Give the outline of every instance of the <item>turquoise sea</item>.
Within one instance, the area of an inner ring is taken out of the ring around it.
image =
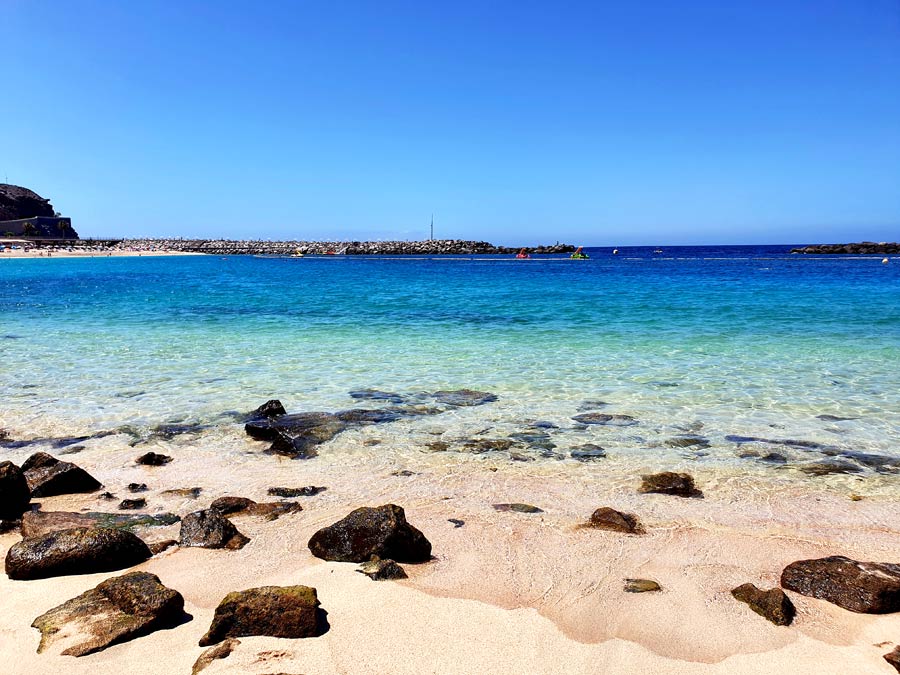
[[[395,445],[414,451],[425,436],[457,439],[479,433],[503,437],[537,421],[551,421],[554,453],[535,454],[537,461],[559,461],[576,443],[597,442],[613,456],[673,457],[742,471],[747,448],[781,453],[797,464],[841,456],[857,466],[860,475],[883,479],[894,470],[879,460],[855,459],[846,453],[867,453],[900,460],[900,259],[790,256],[787,247],[646,248],[592,249],[590,261],[574,261],[562,256],[521,260],[505,257],[368,258],[162,257],[0,260],[3,307],[0,332],[0,426],[19,439],[89,434],[128,425],[143,431],[168,422],[236,426],[228,411],[248,411],[270,398],[279,398],[290,411],[337,410],[360,406],[347,393],[364,387],[403,393],[468,387],[498,394],[497,403],[395,425]],[[626,427],[577,425],[571,417],[586,409],[633,416],[638,424]],[[704,444],[679,447],[671,438],[702,436]],[[771,441],[735,441],[736,435]]]

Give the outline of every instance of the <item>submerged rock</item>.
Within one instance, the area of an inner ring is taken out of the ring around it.
[[[647,579],[625,579],[624,591],[630,593],[634,593],[657,592],[662,590],[660,585],[655,581]]]
[[[76,528],[105,528],[130,530],[139,526],[151,527],[156,526],[165,526],[173,524],[181,520],[178,516],[171,513],[143,514],[126,514],[95,512],[80,513],[76,512],[60,512],[30,511],[23,515],[21,526],[21,533],[23,537],[36,537],[47,533]]]
[[[192,675],[196,675],[216,660],[227,658],[240,643],[240,640],[233,638],[228,638],[222,642],[205,650],[198,658],[195,662],[192,668]]]
[[[147,466],[161,466],[173,461],[172,457],[152,452],[148,452],[139,457],[135,460],[137,464]]]
[[[531,514],[542,513],[545,511],[533,505],[521,503],[499,503],[492,505],[495,510],[502,512],[514,512]]]
[[[849,421],[859,419],[856,417],[846,417],[838,416],[830,414],[821,414],[816,416],[818,420],[829,421],[835,422],[840,421]]]
[[[571,450],[570,455],[572,458],[582,462],[589,462],[601,459],[606,458],[607,454],[605,449],[597,444],[588,443],[576,447]]]
[[[618,511],[609,507],[602,507],[595,510],[586,526],[590,528],[601,529],[633,534],[644,534],[644,529],[636,515]]]
[[[163,585],[157,576],[146,572],[134,572],[102,582],[94,588],[52,609],[35,619],[31,626],[41,631],[41,641],[37,651],[41,653],[53,645],[61,649],[61,655],[82,656],[102,650],[114,643],[121,643],[163,628],[172,627],[182,622],[185,616],[183,611],[184,601],[180,593]]]
[[[220,603],[216,609],[210,628],[199,642],[200,647],[218,643],[230,637],[265,636],[288,638],[298,638],[315,637],[324,633],[325,626],[315,588],[297,585],[285,587],[270,586],[229,593]]]
[[[94,478],[84,470],[72,463],[61,461],[46,453],[38,452],[29,457],[22,465],[22,470],[30,488],[32,497],[45,497],[68,494],[94,492],[102,487],[101,483]]]
[[[212,510],[201,510],[189,514],[183,518],[180,533],[180,545],[192,547],[240,549],[249,542],[249,538],[240,533],[230,521]]]
[[[357,571],[364,574],[375,581],[407,578],[407,574],[403,568],[393,560],[374,557],[372,560],[362,563]]]
[[[103,528],[74,528],[49,533],[24,539],[12,545],[7,554],[5,562],[6,572],[10,579],[23,580],[47,578],[57,576],[114,571],[131,567],[151,557],[151,552],[143,541],[130,532],[119,529]]]
[[[711,447],[709,440],[703,437],[695,436],[682,436],[670,438],[663,442],[665,446],[671,448],[689,448],[706,449]]]
[[[361,389],[349,392],[349,396],[355,399],[362,400],[385,401],[396,404],[404,403],[405,399],[402,395],[392,392],[387,392],[374,389]]]
[[[780,588],[775,588],[765,591],[750,583],[746,583],[732,590],[731,594],[736,599],[747,604],[753,611],[776,625],[786,626],[791,624],[796,612],[794,605]]]
[[[272,487],[267,490],[268,495],[286,498],[293,498],[301,496],[307,497],[314,496],[327,489],[326,487],[316,486],[306,486],[298,488],[278,487]]]
[[[226,496],[215,499],[210,505],[209,510],[224,516],[235,513],[243,512],[258,503],[246,497]]]
[[[163,491],[162,494],[177,496],[190,499],[197,499],[202,492],[202,487],[190,487],[188,488],[184,488],[168,489]]]
[[[431,396],[437,403],[453,407],[465,407],[482,405],[498,401],[498,396],[492,393],[479,391],[468,389],[461,389],[459,390],[443,390],[432,393]]]
[[[655,474],[643,475],[639,493],[656,493],[689,498],[703,498],[702,492],[695,487],[693,477],[686,473],[663,472]]]
[[[466,442],[463,446],[466,451],[476,454],[479,454],[494,451],[506,451],[514,446],[513,441],[506,439],[473,439]]]
[[[252,421],[245,424],[245,430],[253,439],[272,442],[267,452],[300,459],[309,458],[316,456],[315,447],[332,439],[347,428],[347,424],[331,413],[310,412],[285,415],[272,419]]]
[[[841,556],[833,556],[824,558],[798,561],[790,564],[782,571],[781,586],[804,595],[828,601],[848,610],[860,613],[882,614],[900,611],[900,564],[867,562],[860,562]]]
[[[848,461],[836,460],[825,460],[796,466],[798,470],[810,476],[823,476],[835,474],[841,474],[858,473],[862,472],[861,467]]]
[[[8,461],[2,461],[0,465],[0,520],[16,520],[29,509],[31,495],[27,480],[19,467]]]
[[[314,556],[327,560],[358,563],[370,560],[373,555],[408,563],[425,562],[431,558],[431,544],[424,534],[407,522],[403,508],[392,503],[378,507],[364,507],[356,509],[343,519],[316,532],[309,541],[308,546]]]
[[[638,420],[631,416],[622,414],[609,414],[594,412],[579,414],[572,417],[573,420],[582,424],[595,425],[618,426],[632,426],[638,424]]]

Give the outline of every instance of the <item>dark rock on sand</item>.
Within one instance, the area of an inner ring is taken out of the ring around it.
[[[765,591],[750,583],[746,583],[732,590],[731,594],[736,599],[747,604],[753,611],[776,625],[783,626],[791,625],[796,612],[794,605],[780,588],[775,588]]]
[[[644,534],[644,529],[636,515],[618,511],[609,507],[602,507],[595,510],[586,526],[590,528],[601,529],[633,534]]]
[[[443,390],[432,393],[431,396],[437,403],[453,407],[463,407],[476,406],[498,401],[498,396],[492,393],[466,389],[459,390]]]
[[[285,587],[270,586],[229,593],[220,603],[216,609],[210,628],[199,642],[200,647],[218,643],[229,637],[264,636],[291,638],[315,637],[324,633],[325,625],[315,588],[297,585]]]
[[[370,560],[373,555],[408,563],[427,562],[431,555],[431,544],[424,534],[407,522],[403,508],[392,503],[378,507],[363,507],[355,510],[341,520],[316,532],[309,541],[308,546],[313,555],[322,559],[357,563]]]
[[[131,493],[138,493],[147,491],[147,485],[144,483],[131,483],[127,485],[127,490]]]
[[[521,503],[499,503],[492,505],[495,510],[502,512],[512,512],[532,514],[543,513],[543,510],[533,505]]]
[[[23,515],[21,526],[21,533],[23,537],[35,537],[51,532],[75,528],[105,528],[130,530],[138,526],[147,527],[171,525],[179,521],[179,517],[171,513],[143,514],[127,514],[92,512],[83,513],[71,512],[58,512],[30,511]]]
[[[639,493],[656,493],[689,498],[703,498],[702,492],[695,487],[693,477],[686,473],[663,472],[655,474],[643,475]]]
[[[248,498],[233,496],[226,496],[218,498],[211,503],[209,510],[223,516],[244,511],[257,504],[256,502]]]
[[[155,575],[145,572],[134,572],[106,580],[94,588],[52,609],[35,619],[31,626],[41,631],[41,641],[38,649],[39,653],[60,642],[61,655],[82,656],[102,650],[111,645],[127,641],[162,628],[174,627],[186,618],[183,611],[184,601],[180,593],[163,585]]]
[[[891,652],[890,652],[882,657],[900,673],[900,646],[894,648]]]
[[[638,424],[637,420],[631,416],[620,414],[609,414],[594,412],[579,414],[572,417],[573,420],[582,424],[595,425],[618,426],[632,426]]]
[[[233,638],[228,638],[222,642],[207,649],[201,654],[195,662],[192,668],[192,675],[196,675],[216,660],[227,658],[240,643],[240,640]]]
[[[98,499],[101,499],[107,501],[111,501],[116,499],[116,495],[108,491],[101,493],[98,497]]]
[[[250,539],[240,533],[230,521],[212,510],[201,510],[189,514],[183,518],[180,533],[180,544],[184,546],[208,548],[226,548],[234,550],[242,548]]]
[[[625,580],[624,591],[630,593],[634,593],[657,592],[662,590],[660,585],[655,581],[647,579],[629,579],[631,578]]]
[[[46,453],[39,452],[30,456],[22,465],[22,470],[30,488],[32,497],[46,497],[67,494],[94,492],[102,487],[101,483],[81,468],[72,463],[61,461]]]
[[[570,455],[572,458],[582,462],[589,462],[601,459],[606,458],[606,452],[604,448],[596,444],[588,443],[576,447],[571,450]]]
[[[419,475],[418,473],[413,471],[403,469],[405,470],[396,470],[391,472],[390,476],[401,477],[410,477],[415,475]]]
[[[408,578],[404,569],[394,561],[389,559],[381,559],[374,556],[372,560],[362,563],[357,571],[364,574],[375,581]]]
[[[781,587],[812,597],[825,600],[851,611],[862,613],[882,614],[900,611],[900,564],[867,562],[860,562],[841,556],[833,556],[820,559],[804,560],[792,563],[783,570],[781,577]]]
[[[168,495],[172,495],[190,499],[197,499],[202,492],[202,487],[190,487],[188,488],[184,488],[168,489],[163,491],[162,494]]]
[[[139,457],[135,460],[137,464],[147,466],[162,466],[172,461],[172,457],[152,452],[148,452]]]
[[[213,501],[209,510],[220,515],[231,515],[238,516],[247,515],[263,517],[267,520],[276,520],[282,515],[299,512],[303,510],[301,506],[295,502],[280,502],[258,503],[250,499],[239,497],[222,497]]]
[[[138,498],[136,499],[128,499],[122,500],[118,506],[119,510],[136,510],[144,508],[148,505],[145,498]]]
[[[278,487],[272,487],[267,490],[267,494],[285,498],[306,497],[315,496],[328,488],[321,486],[306,486],[301,488]]]
[[[4,461],[0,463],[0,520],[16,520],[29,509],[31,494],[26,478],[20,468],[11,462]]]
[[[148,543],[148,547],[154,556],[170,548],[178,545],[177,541],[172,539],[168,539],[155,542]]]
[[[458,528],[462,527],[465,523],[466,522],[460,519],[451,518],[447,521],[454,525],[454,528]]]
[[[23,580],[47,578],[56,576],[114,571],[131,567],[149,558],[151,553],[146,544],[132,533],[120,529],[102,528],[73,528],[24,539],[12,545],[7,554],[5,562],[6,572],[10,579]]]

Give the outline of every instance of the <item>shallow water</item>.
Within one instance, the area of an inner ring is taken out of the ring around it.
[[[900,259],[883,266],[878,258],[788,256],[785,247],[668,248],[662,255],[647,249],[595,250],[590,261],[547,258],[520,261],[508,258],[325,258],[187,257],[0,260],[0,279],[5,305],[0,331],[0,424],[14,438],[66,436],[132,425],[141,432],[162,423],[187,421],[213,424],[204,433],[238,454],[249,446],[226,411],[249,411],[270,397],[281,399],[289,411],[334,410],[372,405],[349,398],[348,391],[370,387],[401,393],[468,387],[497,393],[496,403],[346,432],[322,450],[351,453],[379,452],[358,443],[373,437],[400,453],[420,452],[427,441],[444,440],[457,450],[468,437],[504,438],[544,419],[561,427],[548,433],[558,455],[586,442],[602,444],[611,458],[643,465],[695,465],[723,471],[786,471],[739,455],[746,450],[783,453],[792,465],[850,451],[900,458]],[[635,426],[578,426],[571,418],[582,409],[634,416]],[[822,449],[727,440],[732,435],[819,443]],[[688,433],[705,438],[710,447],[671,448],[665,442]],[[893,476],[862,465],[860,475],[877,482],[880,490],[893,490]],[[537,462],[557,462],[527,446],[518,450]],[[822,420],[822,414],[855,419]]]

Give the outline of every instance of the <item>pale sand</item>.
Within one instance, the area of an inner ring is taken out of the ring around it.
[[[147,482],[150,510],[171,510],[184,514],[228,493],[267,502],[266,486],[326,485],[329,489],[316,497],[300,499],[305,511],[272,522],[237,516],[233,522],[253,540],[241,552],[172,548],[141,566],[184,595],[190,622],[82,658],[35,654],[39,633],[28,626],[35,617],[116,573],[23,582],[0,578],[0,658],[5,672],[96,674],[189,673],[217,603],[229,591],[264,585],[306,584],[316,587],[331,628],[323,637],[307,639],[244,638],[230,658],[214,662],[204,673],[405,674],[437,673],[806,674],[882,674],[893,672],[882,658],[900,637],[900,616],[857,615],[830,604],[790,593],[799,613],[791,627],[775,627],[732,598],[728,590],[747,581],[771,588],[787,562],[839,553],[863,560],[900,560],[900,508],[881,497],[852,502],[842,483],[813,491],[802,482],[761,483],[759,478],[719,478],[699,467],[695,474],[707,497],[699,500],[636,493],[637,477],[609,474],[601,464],[581,467],[496,462],[464,456],[423,455],[400,463],[387,447],[357,454],[326,453],[312,461],[285,461],[255,453],[265,445],[249,443],[253,453],[224,460],[214,444],[191,441],[129,448],[124,437],[118,449],[88,449],[69,458],[90,471],[122,499],[129,481]],[[312,557],[305,544],[312,533],[359,506],[396,502],[433,543],[436,560],[425,565],[405,565],[409,580],[374,582],[355,571],[357,565],[325,562]],[[648,528],[645,537],[576,528],[595,508],[605,505],[636,513]],[[41,499],[45,510],[113,510],[116,502],[100,502],[94,494]],[[624,594],[624,577],[655,578],[665,590],[656,594]],[[135,467],[133,457],[150,449],[175,455],[174,463],[160,468]],[[533,502],[547,512],[534,515],[495,512],[490,504],[513,501]],[[162,489],[203,485],[198,500],[159,494]],[[149,541],[178,536],[175,527],[141,531]],[[408,478],[389,475],[399,467],[420,472]],[[0,535],[1,554],[19,537]],[[19,463],[31,450],[8,452]],[[464,527],[454,528],[447,518],[465,519]]]
[[[205,255],[201,253],[177,251],[140,251],[120,250],[98,251],[83,251],[75,249],[71,251],[50,249],[52,255],[48,255],[47,249],[34,249],[28,250],[20,249],[18,250],[8,250],[0,252],[0,260],[18,258],[86,258],[131,257],[180,256]]]

